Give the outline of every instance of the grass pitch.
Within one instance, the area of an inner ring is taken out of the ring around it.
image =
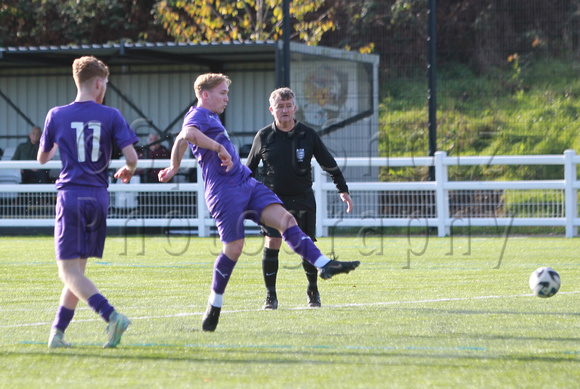
[[[580,260],[578,256],[578,239],[522,237],[391,238],[320,238],[318,244],[324,254],[333,251],[342,260],[359,260],[363,263],[355,272],[319,282],[323,308],[306,309],[306,280],[298,257],[283,249],[278,280],[279,310],[261,311],[265,295],[261,271],[261,238],[251,237],[227,287],[220,323],[215,333],[201,332],[201,320],[209,294],[213,263],[221,245],[214,238],[178,237],[108,237],[103,260],[90,259],[86,272],[112,304],[133,321],[117,349],[103,349],[105,323],[82,302],[65,336],[73,348],[50,350],[46,344],[62,287],[57,274],[51,237],[0,238],[0,388],[41,387],[160,387],[224,388],[249,387],[279,388],[478,387],[516,388],[535,387],[577,387],[580,380]],[[534,268],[547,265],[559,271],[563,282],[559,294],[544,300],[530,295],[527,281]]]

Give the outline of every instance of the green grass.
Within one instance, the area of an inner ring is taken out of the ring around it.
[[[48,237],[0,238],[0,388],[35,387],[181,387],[204,388],[267,387],[275,388],[474,387],[576,387],[580,381],[580,321],[578,299],[580,295],[580,263],[577,239],[511,237],[507,240],[493,237],[469,237],[441,238],[407,237],[319,239],[319,245],[325,254],[333,250],[342,259],[358,259],[363,263],[355,272],[320,283],[323,308],[306,310],[306,280],[297,257],[283,252],[278,285],[279,310],[263,312],[260,308],[265,296],[261,272],[261,239],[251,237],[227,289],[221,321],[215,334],[199,330],[210,287],[212,267],[219,246],[215,239],[150,237],[134,238],[108,237],[104,260],[91,260],[86,271],[110,302],[134,321],[117,349],[103,349],[105,324],[81,302],[66,335],[72,349],[48,350],[46,343],[62,286],[54,262],[53,239]],[[550,266],[558,270],[562,278],[561,292],[548,300],[532,296],[527,286],[530,273],[539,266]]]

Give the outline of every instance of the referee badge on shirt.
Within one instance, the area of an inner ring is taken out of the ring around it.
[[[305,150],[303,149],[296,149],[296,155],[298,162],[303,162],[305,154]]]

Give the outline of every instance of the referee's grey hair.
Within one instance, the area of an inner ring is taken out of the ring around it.
[[[291,99],[294,105],[296,105],[296,101],[294,92],[289,88],[287,87],[283,87],[277,89],[272,92],[269,98],[269,102],[272,107],[274,106],[276,98],[280,98],[282,100],[289,100]]]

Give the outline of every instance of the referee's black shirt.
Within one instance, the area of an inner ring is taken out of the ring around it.
[[[282,196],[290,196],[299,195],[312,190],[312,177],[311,160],[314,155],[319,164],[331,177],[336,186],[339,193],[348,192],[348,186],[335,160],[324,144],[316,131],[300,122],[296,122],[294,128],[288,132],[280,131],[274,123],[258,131],[254,139],[247,161],[247,165],[255,176],[259,163],[263,160],[263,183],[275,193]]]

